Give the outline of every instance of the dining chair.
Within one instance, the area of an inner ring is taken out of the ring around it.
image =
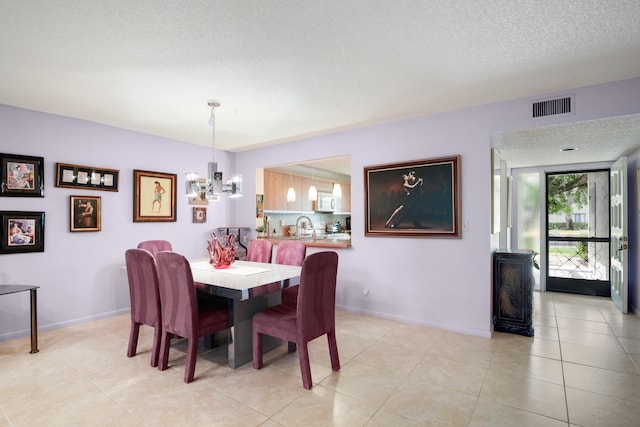
[[[247,250],[247,255],[246,260],[256,262],[270,263],[272,258],[273,244],[272,242],[266,239],[255,239],[250,241]]]
[[[131,324],[127,356],[132,357],[136,355],[140,325],[146,325],[154,328],[154,335],[151,353],[151,366],[155,368],[158,364],[162,328],[158,276],[156,264],[154,257],[150,252],[144,249],[130,249],[125,252],[125,258],[129,287],[131,311]]]
[[[288,240],[279,243],[277,249],[275,259],[275,263],[278,264],[301,266],[306,256],[306,246],[303,242]],[[289,305],[295,305],[297,300],[298,290],[298,286],[289,286],[289,282],[287,279],[286,286],[282,290],[282,304]]]
[[[332,371],[338,371],[340,367],[335,330],[335,303],[338,257],[337,252],[326,251],[314,253],[306,257],[302,265],[297,304],[293,306],[282,304],[265,309],[254,315],[253,320],[253,367],[260,370],[263,366],[263,335],[267,335],[296,343],[304,389],[311,389],[312,381],[308,350],[308,342],[323,335],[327,335]]]
[[[145,249],[152,253],[155,256],[158,252],[163,251],[173,251],[172,246],[170,242],[165,240],[146,240],[148,241],[143,241],[139,243],[137,247],[140,249]]]
[[[168,360],[171,340],[174,336],[185,337],[188,341],[184,380],[187,384],[193,381],[197,356],[199,338],[229,328],[229,319],[226,307],[210,303],[196,297],[196,290],[189,262],[183,255],[174,252],[164,251],[156,254],[156,260],[158,271],[160,300],[162,312],[162,335],[159,365],[159,370],[165,370],[168,366]]]

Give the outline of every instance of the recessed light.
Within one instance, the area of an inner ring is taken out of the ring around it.
[[[562,148],[558,151],[565,152],[575,151],[578,149],[574,147],[569,147],[567,148]]]

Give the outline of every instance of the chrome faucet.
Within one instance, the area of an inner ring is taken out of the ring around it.
[[[298,224],[301,219],[306,218],[308,221],[312,229],[313,229],[313,225],[311,220],[308,216],[304,215],[301,216],[296,219],[296,238],[299,239],[300,237],[300,229]]]

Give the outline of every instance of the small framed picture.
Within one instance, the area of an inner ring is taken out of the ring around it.
[[[0,211],[1,231],[0,254],[35,252],[44,252],[44,238],[45,212],[15,211]]]
[[[0,185],[0,196],[21,197],[44,197],[44,158],[0,153],[0,172],[1,176]]]
[[[101,231],[101,197],[89,196],[70,196],[70,232],[94,232]]]
[[[206,223],[207,217],[207,208],[203,207],[193,207],[193,223]]]

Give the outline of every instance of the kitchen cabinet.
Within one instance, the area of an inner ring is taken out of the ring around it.
[[[339,212],[351,212],[351,198],[350,183],[341,183],[342,191],[342,199],[338,201],[337,207]]]
[[[533,251],[515,251],[494,251],[493,274],[493,279],[494,330],[513,333],[528,336],[534,336],[534,330],[532,326],[533,292],[534,279],[533,272]]]
[[[281,211],[304,212],[310,212],[314,210],[314,203],[309,200],[308,193],[309,188],[312,184],[316,186],[318,192],[331,192],[333,187],[333,181],[322,179],[299,176],[265,168],[264,173],[264,200],[263,209],[266,211]],[[337,204],[339,212],[349,212],[351,207],[350,200],[350,184],[341,182],[343,193],[343,197]],[[287,191],[292,185],[296,193],[296,201],[292,203],[287,202]]]
[[[301,211],[303,200],[303,177],[266,169],[264,171],[264,210],[289,211]],[[287,192],[290,187],[294,188],[296,195],[296,199],[294,203],[287,202]]]

